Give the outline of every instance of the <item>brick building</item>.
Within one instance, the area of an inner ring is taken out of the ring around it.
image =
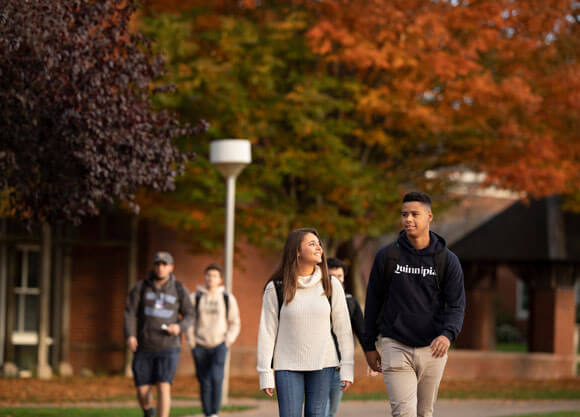
[[[153,254],[158,250],[169,250],[176,259],[175,275],[191,292],[203,283],[203,269],[211,262],[221,263],[221,256],[191,254],[174,232],[147,221],[139,221],[124,214],[114,213],[87,222],[78,228],[56,228],[28,233],[9,221],[2,219],[0,234],[0,364],[8,374],[18,371],[23,374],[78,373],[85,369],[98,373],[124,372],[126,356],[122,331],[123,312],[126,294],[136,280],[142,279],[150,267]],[[234,279],[234,292],[240,305],[242,325],[242,331],[235,346],[235,354],[244,357],[243,363],[255,363],[255,346],[257,338],[257,323],[264,284],[277,263],[276,255],[268,255],[240,242],[237,252]],[[189,351],[184,343],[179,374],[192,374],[193,366]],[[231,373],[248,372],[248,367],[237,371],[234,366]],[[47,266],[43,263],[44,253],[49,253]]]
[[[155,250],[169,250],[176,259],[176,276],[192,291],[203,282],[203,269],[208,263],[221,262],[221,255],[192,254],[174,232],[146,220],[141,220],[119,213],[110,213],[84,223],[80,228],[63,227],[47,228],[28,233],[6,219],[0,222],[0,363],[7,374],[16,371],[47,376],[51,373],[78,374],[84,369],[99,373],[123,373],[127,359],[122,332],[122,322],[125,297],[129,288],[145,275]],[[573,344],[575,302],[573,285],[580,270],[580,216],[561,213],[557,200],[543,200],[530,206],[504,201],[490,209],[491,200],[481,199],[471,206],[471,216],[464,210],[458,215],[472,226],[454,224],[448,219],[437,225],[461,260],[466,273],[467,308],[465,326],[447,366],[446,375],[451,378],[501,377],[554,378],[573,376],[575,359]],[[240,303],[242,331],[232,350],[231,374],[255,376],[257,334],[262,292],[266,280],[277,264],[279,255],[238,242],[235,259],[234,292]],[[533,289],[529,299],[530,353],[514,354],[493,352],[495,340],[495,296],[509,293],[519,278]],[[361,255],[360,274],[367,278],[374,251],[385,241],[378,240]],[[178,373],[193,375],[193,365],[189,351],[184,344]],[[362,353],[357,347],[356,373],[361,376],[367,371]],[[561,222],[558,228],[547,227],[548,222]],[[499,212],[491,217],[490,211]]]

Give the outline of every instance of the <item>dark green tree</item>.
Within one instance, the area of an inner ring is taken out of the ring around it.
[[[133,196],[141,186],[160,191],[173,189],[176,177],[183,170],[187,157],[171,143],[174,138],[196,133],[186,125],[182,125],[167,111],[154,112],[150,96],[152,81],[163,74],[163,62],[160,57],[152,55],[149,43],[139,34],[130,32],[129,23],[136,10],[136,2],[132,0],[32,0],[28,1],[5,0],[0,3],[0,186],[4,193],[8,214],[29,224],[39,221],[53,222],[63,220],[78,222],[85,216],[98,214],[103,204],[126,203],[134,210],[139,210]]]

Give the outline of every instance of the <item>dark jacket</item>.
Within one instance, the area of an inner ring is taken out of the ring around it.
[[[172,275],[169,279],[159,290],[154,285],[154,272],[150,272],[146,279],[138,282],[128,294],[124,314],[124,331],[125,339],[137,333],[138,351],[157,351],[181,346],[181,335],[176,336],[170,335],[161,328],[163,324],[168,325],[177,322],[181,328],[181,333],[185,333],[188,327],[193,323],[193,309],[188,290]]]
[[[362,346],[364,339],[364,325],[363,314],[360,305],[356,299],[350,294],[345,294],[350,318],[351,325],[353,332],[356,336]]]
[[[430,231],[430,243],[426,248],[419,250],[415,249],[402,230],[397,240],[401,249],[401,254],[391,281],[387,299],[385,301],[387,274],[385,262],[386,247],[381,248],[376,254],[368,283],[365,310],[365,341],[363,348],[367,351],[375,350],[375,342],[379,332],[384,337],[390,337],[408,346],[419,347],[430,345],[433,339],[440,335],[445,335],[451,341],[455,340],[462,327],[465,305],[464,279],[462,269],[457,256],[449,250],[446,254],[445,278],[437,279],[433,256],[447,247],[443,238]]]

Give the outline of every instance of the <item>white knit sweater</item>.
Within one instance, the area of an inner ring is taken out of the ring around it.
[[[342,285],[336,278],[332,277],[332,309],[323,289],[320,270],[317,266],[312,276],[298,277],[298,286],[295,297],[288,305],[284,304],[280,312],[280,320],[278,320],[278,302],[274,283],[269,283],[264,291],[258,336],[257,359],[257,368],[260,378],[260,389],[275,387],[274,370],[284,370],[305,371],[318,370],[328,367],[341,366],[340,376],[342,380],[353,382],[354,344],[348,310]],[[340,365],[330,330],[331,323],[330,318],[331,313],[333,329],[337,339],[342,359]],[[271,368],[273,358],[274,369]]]

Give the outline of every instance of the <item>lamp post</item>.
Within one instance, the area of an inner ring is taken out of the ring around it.
[[[222,174],[226,179],[226,214],[225,225],[224,258],[225,283],[226,291],[231,293],[233,288],[233,262],[234,240],[235,190],[237,177],[246,166],[251,163],[251,145],[248,140],[240,139],[224,139],[210,142],[210,161]],[[222,388],[222,402],[226,403],[228,399],[230,358],[229,352],[226,359],[224,374],[224,380]]]

